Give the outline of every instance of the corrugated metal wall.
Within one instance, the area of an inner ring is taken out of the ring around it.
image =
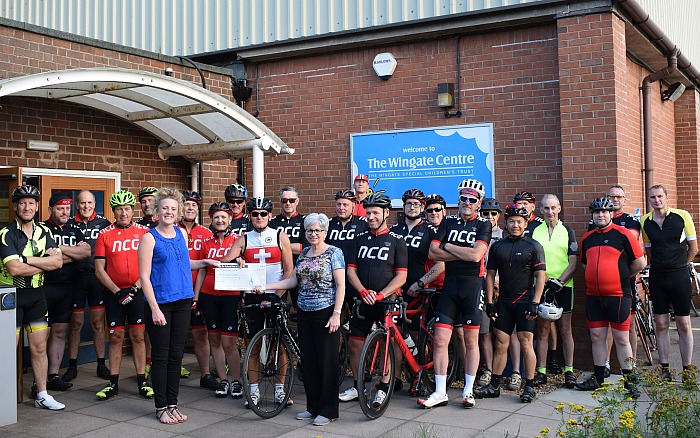
[[[250,46],[264,43],[350,30],[479,10],[534,2],[539,0],[0,0],[0,16],[19,21],[159,53],[174,55],[187,55]],[[694,63],[700,63],[700,28],[696,21],[700,14],[700,0],[675,0],[671,2],[655,0],[637,0],[660,26]]]

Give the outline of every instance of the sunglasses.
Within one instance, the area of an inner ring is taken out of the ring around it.
[[[288,204],[292,204],[297,201],[297,198],[283,198],[279,201],[283,204],[287,203]]]
[[[429,214],[432,213],[438,213],[443,211],[443,208],[429,208],[424,211]]]
[[[31,239],[29,239],[29,243],[30,243],[32,248],[32,252],[33,256],[37,256],[38,252],[39,254],[38,248],[38,244],[35,240]]]
[[[307,235],[318,235],[322,234],[325,230],[323,230],[309,229],[305,231]]]
[[[251,216],[255,218],[260,217],[266,217],[270,214],[266,211],[258,212],[259,211],[254,211],[250,213],[250,217]]]
[[[483,211],[482,210],[481,215],[485,217],[493,216],[497,216],[501,213],[497,211]]]
[[[465,203],[476,204],[479,200],[479,199],[463,195],[460,195],[459,197],[459,201]]]
[[[228,203],[234,203],[239,205],[244,203],[246,201],[242,199],[232,199],[228,201],[230,202]]]
[[[607,198],[611,200],[613,200],[622,199],[626,197],[623,195],[608,195]]]

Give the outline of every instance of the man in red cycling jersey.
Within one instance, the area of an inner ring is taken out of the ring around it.
[[[588,209],[597,228],[584,234],[581,244],[580,260],[585,269],[586,289],[586,317],[591,339],[594,364],[594,374],[589,380],[575,384],[577,388],[590,391],[599,388],[604,381],[605,363],[607,356],[607,334],[609,325],[611,327],[618,357],[628,394],[631,398],[638,398],[640,394],[630,377],[633,359],[629,338],[631,291],[629,278],[640,272],[646,265],[643,253],[635,235],[625,228],[612,223],[613,204],[608,198],[597,198],[592,201]]]
[[[95,273],[106,290],[106,313],[109,329],[109,355],[110,383],[95,395],[98,399],[105,400],[117,395],[124,337],[125,323],[128,319],[133,358],[137,376],[139,394],[145,398],[153,398],[153,389],[147,384],[145,375],[146,353],[144,338],[145,325],[144,318],[144,298],[140,283],[138,268],[138,246],[141,238],[150,228],[132,222],[133,210],[136,200],[133,194],[126,190],[121,190],[111,195],[110,204],[115,216],[115,222],[100,232],[95,246]]]

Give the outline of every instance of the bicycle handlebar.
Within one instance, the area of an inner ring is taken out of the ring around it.
[[[398,297],[398,299],[394,301],[376,301],[375,305],[379,304],[385,306],[393,305],[398,305],[400,314],[404,321],[409,325],[412,321],[406,315],[406,311],[408,303],[404,301],[402,297]],[[362,320],[367,319],[359,313],[359,309],[360,305],[365,302],[361,299],[356,297],[354,300],[353,309],[353,315]]]
[[[258,308],[272,308],[288,310],[291,306],[287,303],[281,302],[275,302],[263,301],[263,302],[256,304],[241,305],[240,307],[241,309]]]

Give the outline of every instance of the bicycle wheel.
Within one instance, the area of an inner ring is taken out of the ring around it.
[[[298,382],[303,383],[302,366],[301,358],[299,357],[294,364],[294,375]],[[290,335],[294,338],[298,346],[299,343],[298,331],[297,327],[288,327]]]
[[[640,340],[648,362],[650,366],[653,366],[653,360],[650,347],[649,347],[645,333],[643,317],[640,313],[637,313],[634,321],[636,330],[637,330],[638,338]]]
[[[362,412],[370,419],[377,419],[384,413],[389,404],[393,392],[395,379],[394,354],[393,346],[390,341],[385,329],[379,329],[374,331],[367,337],[362,350],[358,369],[358,373],[364,373],[364,378],[358,378],[358,396]],[[378,397],[379,385],[382,378],[389,376],[388,389],[384,398]]]
[[[263,418],[272,418],[285,408],[291,393],[293,382],[293,371],[292,352],[286,340],[273,328],[267,328],[262,330],[253,337],[246,351],[242,366],[242,376],[244,392],[249,407],[259,416]],[[251,386],[257,384],[258,390],[255,394],[251,390]],[[277,391],[277,385],[281,384],[281,393]]]
[[[656,352],[657,348],[657,344],[654,319],[653,306],[651,299],[648,299],[647,302],[645,320],[646,324],[645,325],[647,329],[646,331],[647,341],[651,350]]]
[[[433,341],[435,321],[433,317],[426,326],[427,333],[420,338],[418,347],[419,355],[423,351],[424,359],[422,365],[433,361]],[[458,371],[460,362],[458,350],[455,338],[457,336],[452,336],[448,345],[447,389],[455,379]],[[421,379],[428,395],[435,391],[435,370],[432,366],[422,371]]]
[[[694,297],[700,295],[700,274],[696,271],[694,267],[689,267],[691,278],[691,284],[692,288],[691,293],[691,309],[693,313],[696,317],[700,316],[694,302]]]
[[[338,386],[340,387],[345,379],[346,378],[349,361],[348,356],[348,334],[346,330],[341,327],[339,330],[339,355]]]

